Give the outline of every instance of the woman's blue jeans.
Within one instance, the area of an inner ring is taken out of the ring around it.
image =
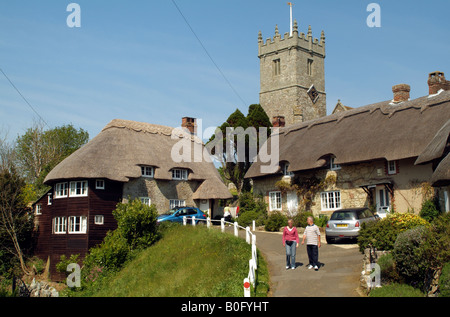
[[[296,268],[295,267],[296,248],[297,242],[295,241],[286,241],[285,248],[286,246],[286,267]],[[291,242],[292,242],[290,246],[289,243]]]

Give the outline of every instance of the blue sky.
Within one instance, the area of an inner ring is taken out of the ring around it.
[[[200,45],[171,0],[143,0],[123,1],[83,0],[75,1],[53,0],[32,1],[18,0],[10,1],[0,0],[0,67],[26,98],[50,128],[70,123],[87,130],[92,138],[112,119],[119,118],[179,127],[182,116],[190,116],[203,119],[203,128],[219,125],[237,108],[246,114],[248,105],[259,102],[259,66],[257,41],[258,31],[262,31],[264,39],[273,36],[277,23],[281,34],[289,31],[289,8],[285,0],[174,0],[217,65],[238,94],[233,91]],[[428,73],[437,70],[444,71],[450,79],[449,0],[414,1],[410,0],[369,1],[361,0],[294,1],[294,18],[299,22],[299,32],[306,32],[310,24],[314,37],[320,37],[321,30],[325,31],[327,56],[325,70],[328,114],[340,99],[346,105],[354,107],[392,99],[392,86],[401,83],[411,84],[411,97],[416,98],[428,94],[427,79]],[[29,128],[37,117],[0,72],[0,134],[6,131],[12,140]],[[66,7],[73,1],[81,6],[81,28],[69,28],[66,23],[67,16]],[[372,1],[381,6],[381,28],[369,28],[365,22],[369,13],[365,10]]]

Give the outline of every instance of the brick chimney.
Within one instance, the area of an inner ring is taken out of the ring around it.
[[[285,117],[283,116],[275,116],[277,117],[273,117],[272,123],[273,127],[285,127]]]
[[[394,103],[398,103],[402,102],[407,101],[410,99],[410,86],[406,84],[400,84],[392,87],[392,90],[394,94],[394,98],[393,101]]]
[[[182,120],[182,124],[181,126],[184,130],[184,128],[188,129],[188,130],[191,134],[196,135],[197,133],[197,127],[196,120],[195,118],[187,117],[183,117]]]
[[[429,90],[429,94],[432,95],[438,93],[440,89],[446,90],[450,90],[450,81],[447,81],[445,77],[443,72],[437,71],[429,74],[428,82]]]

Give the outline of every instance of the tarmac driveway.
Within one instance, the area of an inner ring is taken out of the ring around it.
[[[268,263],[271,282],[271,291],[269,296],[278,297],[361,297],[358,291],[360,275],[362,270],[363,262],[363,256],[359,251],[357,244],[350,244],[345,242],[328,245],[325,241],[325,235],[322,236],[322,244],[319,250],[319,261],[321,265],[318,271],[307,269],[308,261],[306,250],[306,245],[300,245],[297,250],[296,258],[297,266],[295,270],[286,270],[285,265],[285,250],[282,244],[282,233],[255,232],[256,236],[256,243],[258,248],[264,255]]]

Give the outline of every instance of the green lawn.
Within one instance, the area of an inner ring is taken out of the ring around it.
[[[103,282],[100,288],[93,293],[85,294],[89,296],[112,297],[243,297],[243,279],[247,276],[249,268],[249,261],[251,257],[251,246],[241,239],[214,229],[208,229],[203,226],[175,226],[168,229],[161,240],[154,245],[144,251],[120,271]],[[256,289],[252,289],[252,296],[266,296],[269,289],[269,277],[266,262],[258,253],[258,265]]]

